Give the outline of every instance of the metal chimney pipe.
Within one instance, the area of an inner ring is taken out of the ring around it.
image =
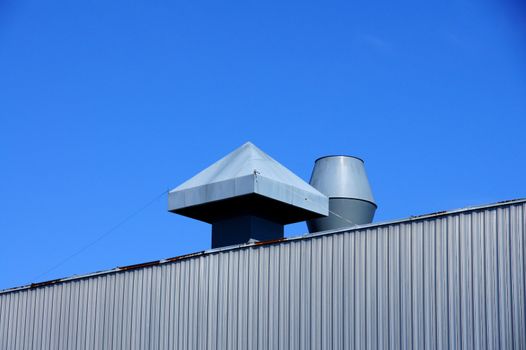
[[[310,233],[341,228],[346,227],[371,223],[373,219],[377,206],[374,200],[365,169],[363,160],[356,157],[339,155],[322,157],[316,160],[309,184],[328,197],[329,197],[329,216],[306,221]]]

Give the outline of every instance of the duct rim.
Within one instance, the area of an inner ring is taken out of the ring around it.
[[[359,198],[351,197],[333,196],[334,197],[329,197],[328,196],[329,200],[334,199],[339,199],[354,200],[361,201],[374,205],[377,209],[378,207],[379,206],[375,203],[369,200]]]
[[[323,156],[316,159],[314,162],[315,163],[322,159],[327,158],[353,158],[358,160],[365,164],[364,160],[361,158],[356,156],[348,155],[326,155],[328,156]]]

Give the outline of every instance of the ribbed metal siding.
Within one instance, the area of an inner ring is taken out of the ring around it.
[[[288,241],[278,244],[223,251],[166,264],[72,281],[45,287],[0,294],[0,349],[352,349],[525,349],[525,244],[526,204],[520,203],[380,226],[359,230]]]

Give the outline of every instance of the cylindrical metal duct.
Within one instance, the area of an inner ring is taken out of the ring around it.
[[[307,221],[307,225],[310,233],[370,223],[372,222],[377,206],[374,200],[365,169],[363,160],[359,158],[350,156],[326,156],[316,160],[311,177],[310,184],[319,191],[329,197],[329,216]]]

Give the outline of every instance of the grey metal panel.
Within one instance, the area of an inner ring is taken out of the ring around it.
[[[217,251],[171,262],[65,281],[57,284],[0,293],[0,349],[252,349],[347,349],[351,348],[390,349],[526,349],[525,281],[526,203],[521,202],[422,218],[264,245],[257,245]]]

